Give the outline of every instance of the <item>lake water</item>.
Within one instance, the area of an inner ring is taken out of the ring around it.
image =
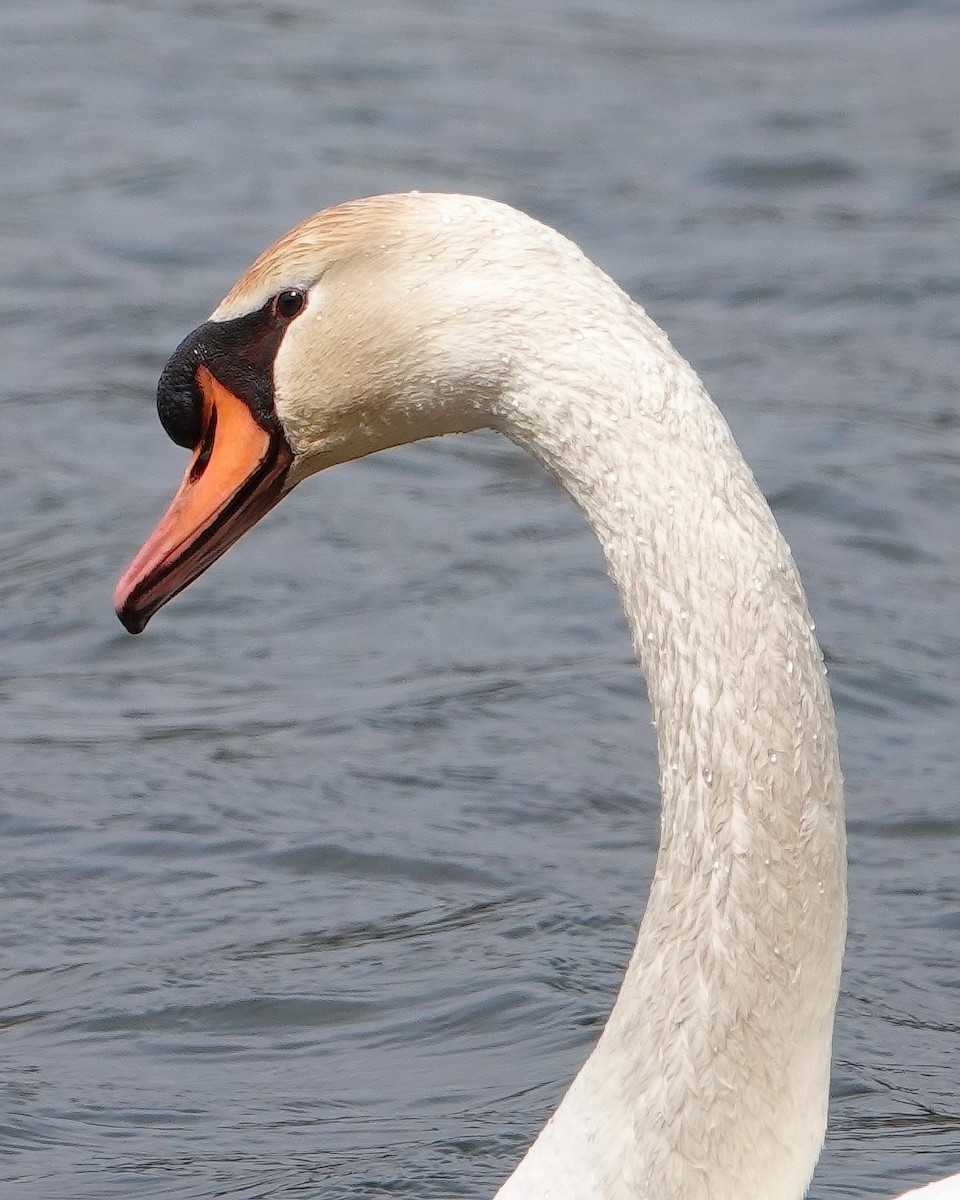
[[[960,8],[944,0],[487,0],[392,0],[353,6],[306,0],[23,0],[0,8],[0,504],[0,829],[3,833],[0,1082],[0,1196],[21,1199],[491,1196],[555,1104],[605,1021],[642,909],[657,836],[655,761],[643,690],[597,547],[571,503],[529,460],[491,434],[416,446],[332,471],[304,486],[136,640],[125,635],[110,607],[113,582],[171,494],[185,460],[157,425],[152,396],[162,363],[262,247],[304,214],[352,195],[409,188],[480,192],[518,204],[564,230],[637,296],[697,366],[731,423],[794,548],[828,657],[841,726],[850,818],[851,928],[838,1018],[830,1130],[812,1196],[884,1196],[960,1165],[960,74]]]

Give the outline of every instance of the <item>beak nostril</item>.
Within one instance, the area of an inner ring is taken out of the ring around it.
[[[190,467],[189,478],[191,482],[195,482],[203,473],[210,459],[214,443],[217,421],[217,410],[213,408],[197,450],[196,457]]]

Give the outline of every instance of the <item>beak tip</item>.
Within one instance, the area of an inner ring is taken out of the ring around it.
[[[149,609],[140,609],[134,604],[130,603],[130,598],[127,593],[127,589],[123,587],[121,581],[114,592],[114,606],[118,618],[128,633],[135,635],[143,632],[152,614]]]
[[[148,616],[128,611],[123,611],[117,610],[118,617],[129,634],[136,635],[140,633],[145,629],[149,619]]]

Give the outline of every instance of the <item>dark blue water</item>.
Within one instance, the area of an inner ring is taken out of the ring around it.
[[[960,1164],[960,229],[960,10],[934,0],[707,0],[369,3],[26,0],[0,9],[0,549],[0,891],[0,1194],[13,1200],[98,1200],[111,1197],[490,1197],[552,1108],[605,1021],[642,909],[657,833],[655,769],[641,682],[593,539],[564,495],[513,447],[483,435],[405,449],[330,472],[304,486],[136,640],[125,635],[110,609],[112,583],[170,495],[185,460],[156,424],[152,389],[165,358],[265,244],[311,210],[359,194],[413,187],[482,192],[522,206],[566,231],[641,299],[703,373],[772,501],[803,571],[829,661],[842,731],[850,813],[851,931],[838,1019],[831,1127],[813,1196],[884,1196]]]

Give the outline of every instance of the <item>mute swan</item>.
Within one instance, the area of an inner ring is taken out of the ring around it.
[[[119,619],[134,634],[301,480],[320,469],[416,439],[486,426],[500,430],[535,456],[571,493],[600,540],[646,679],[657,732],[662,806],[661,842],[646,910],[619,995],[598,1043],[545,1128],[496,1196],[503,1200],[798,1200],[808,1185],[825,1131],[832,1031],[845,931],[845,832],[835,722],[820,652],[791,554],[721,415],[688,365],[643,311],[563,236],[507,206],[477,198],[413,193],[360,200],[322,212],[295,228],[257,259],[214,312],[172,355],[158,385],[158,410],[167,434],[193,455],[170,507],[116,586]],[[960,1195],[959,1175],[939,1185],[938,1199]]]

